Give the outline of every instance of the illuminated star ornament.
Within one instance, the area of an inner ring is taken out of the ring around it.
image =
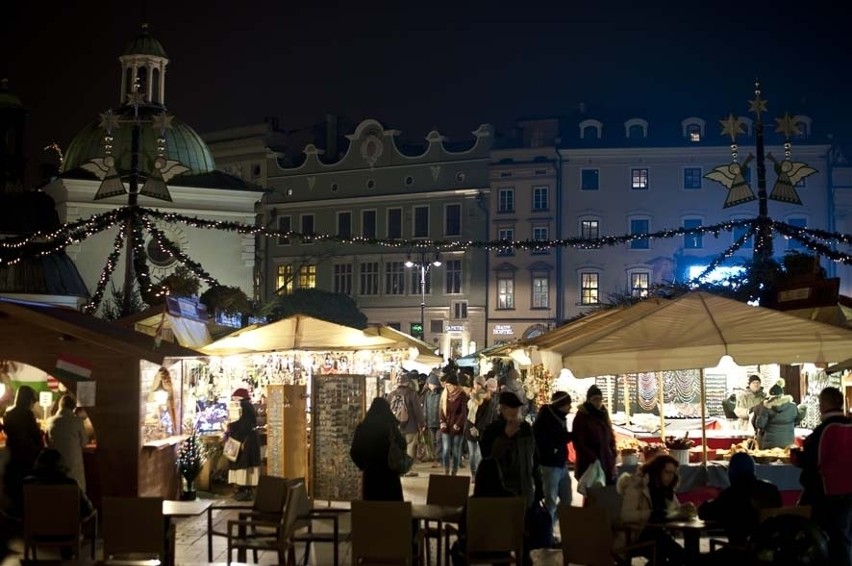
[[[141,106],[144,102],[144,95],[139,92],[132,92],[127,95],[127,101],[130,106]]]
[[[164,112],[159,114],[154,115],[152,119],[152,123],[155,130],[159,131],[162,136],[165,132],[165,131],[172,128],[172,123],[175,117]]]
[[[760,95],[759,83],[756,83],[755,98],[749,102],[749,112],[754,113],[759,120],[762,113],[767,112],[766,100],[762,99]]]
[[[116,130],[120,127],[119,116],[113,113],[111,109],[99,114],[100,120],[98,127],[107,132],[107,133],[111,133]]]
[[[731,113],[726,119],[719,121],[722,128],[721,134],[724,136],[729,136],[734,143],[738,135],[745,133],[743,127],[742,121]]]

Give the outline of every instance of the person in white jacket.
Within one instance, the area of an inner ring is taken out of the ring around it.
[[[762,387],[760,375],[752,374],[749,378],[749,383],[748,388],[737,396],[734,411],[739,420],[738,424],[738,428],[742,430],[749,430],[752,413],[755,407],[761,404],[766,399],[766,395]]]
[[[83,420],[75,414],[76,400],[72,395],[63,395],[60,400],[58,413],[49,420],[47,429],[48,445],[59,452],[68,470],[68,476],[76,480],[82,491],[86,493],[86,482],[83,457],[83,449],[88,441],[88,436],[85,430]]]

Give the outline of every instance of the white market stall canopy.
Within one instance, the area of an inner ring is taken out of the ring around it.
[[[361,330],[302,315],[297,315],[263,325],[252,325],[237,331],[200,349],[206,355],[224,355],[285,350],[346,350],[379,349],[400,347],[396,341],[382,336],[368,334]]]
[[[436,348],[420,340],[403,332],[386,325],[370,325],[364,331],[365,334],[372,336],[379,336],[394,341],[394,347],[404,348],[416,350],[416,356],[411,357],[420,364],[431,365],[437,365],[443,363],[443,358],[433,352]]]
[[[673,299],[649,299],[631,307],[620,309],[608,316],[602,313],[571,332],[568,326],[563,340],[541,347],[562,357],[562,364],[578,377],[657,371],[716,367],[723,356],[728,355],[739,365],[775,363],[786,364],[813,362],[817,364],[845,360],[852,351],[852,331],[729,299],[702,292],[692,292]],[[562,329],[538,337],[544,339]]]

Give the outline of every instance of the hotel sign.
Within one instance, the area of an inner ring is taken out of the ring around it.
[[[466,331],[465,325],[461,324],[447,324],[446,327],[446,332],[462,332]]]
[[[492,332],[493,335],[513,335],[514,333],[512,325],[502,324],[498,324],[493,327]]]

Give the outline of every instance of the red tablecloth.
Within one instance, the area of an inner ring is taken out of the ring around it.
[[[717,497],[722,489],[711,487],[705,487],[676,495],[680,503],[692,502],[697,506],[704,502]],[[796,490],[780,490],[783,506],[793,506],[797,504],[801,492]]]

